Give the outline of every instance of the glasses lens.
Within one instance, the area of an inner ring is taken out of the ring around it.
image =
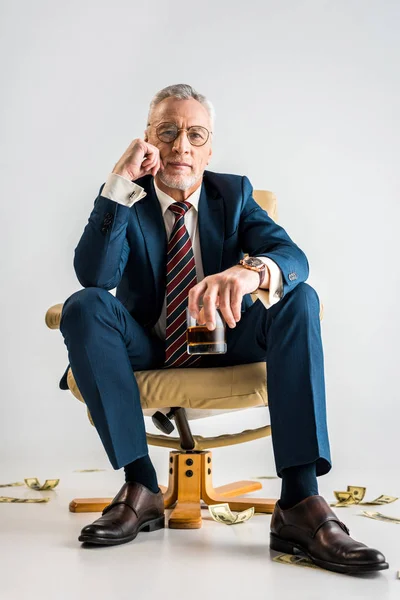
[[[159,139],[164,142],[169,143],[175,140],[177,136],[178,132],[177,126],[172,123],[162,123],[157,127],[156,132]]]
[[[157,137],[162,141],[166,143],[172,142],[177,138],[179,129],[174,123],[161,123],[156,129]],[[187,133],[189,141],[192,145],[199,146],[204,145],[208,139],[209,133],[207,129],[201,126],[192,126],[188,129]]]
[[[191,126],[188,131],[188,137],[191,144],[199,146],[205,144],[208,138],[208,130],[200,126]]]

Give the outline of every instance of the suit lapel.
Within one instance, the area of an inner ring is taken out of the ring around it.
[[[202,189],[200,196],[198,209],[198,222],[203,269],[205,277],[220,272],[221,268],[224,236],[224,214],[223,199],[216,189],[210,186],[204,173]]]
[[[167,249],[168,242],[160,204],[157,197],[152,177],[148,176],[136,182],[145,189],[147,195],[133,205],[135,209],[144,238],[153,273],[157,298],[156,303],[161,302],[164,297],[166,281],[165,279],[166,273]],[[224,234],[224,218],[223,199],[215,188],[209,185],[205,174],[203,179],[198,208],[198,230],[200,238],[201,253],[204,275],[207,276],[221,271]]]
[[[167,239],[165,227],[160,204],[156,194],[152,177],[150,176],[136,182],[145,189],[147,194],[144,198],[135,203],[134,206],[144,238],[153,273],[156,293],[156,304],[160,303],[164,296],[166,281],[165,282],[167,254]],[[164,290],[161,289],[164,282]]]

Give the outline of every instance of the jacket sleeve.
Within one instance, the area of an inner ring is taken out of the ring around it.
[[[265,210],[260,207],[252,196],[253,188],[248,178],[245,175],[242,179],[243,203],[239,226],[239,238],[243,252],[247,253],[251,256],[263,256],[268,257],[277,263],[282,273],[283,286],[282,297],[299,283],[307,280],[309,273],[309,265],[305,254],[292,240],[283,228],[273,221]]]
[[[105,184],[102,184],[97,197],[94,202],[94,206],[79,242],[75,250],[74,261],[74,268],[78,279],[83,287],[99,287],[108,290],[115,288],[119,284],[129,256],[130,248],[126,235],[130,211],[129,207],[118,203],[101,195],[102,190]]]

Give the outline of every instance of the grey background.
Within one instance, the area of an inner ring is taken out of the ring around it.
[[[229,3],[204,1],[199,5],[187,2],[70,1],[66,3],[37,0],[0,2],[0,55],[2,75],[0,157],[1,179],[1,374],[0,465],[18,460],[26,469],[21,475],[55,475],[61,461],[76,468],[111,467],[94,428],[89,425],[83,405],[57,385],[68,361],[61,333],[47,329],[43,318],[48,307],[65,299],[81,287],[72,268],[73,253],[89,217],[99,187],[134,137],[142,137],[150,100],[155,92],[171,83],[189,83],[212,100],[217,114],[211,170],[247,175],[255,188],[274,190],[278,198],[279,222],[308,256],[311,272],[308,282],[315,287],[326,309],[322,324],[329,425],[334,471],[349,470],[356,485],[365,470],[398,469],[399,394],[398,390],[399,276],[398,264],[400,91],[399,60],[399,2],[391,1],[344,0]],[[229,468],[240,477],[275,473],[270,438],[214,452],[221,473]],[[235,431],[269,422],[268,409],[258,409],[196,421],[193,430],[203,435]],[[167,467],[167,449],[149,448],[163,484]]]

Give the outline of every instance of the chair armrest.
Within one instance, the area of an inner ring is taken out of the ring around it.
[[[45,318],[46,325],[51,329],[59,329],[62,311],[63,303],[57,304],[49,308],[46,313]]]

